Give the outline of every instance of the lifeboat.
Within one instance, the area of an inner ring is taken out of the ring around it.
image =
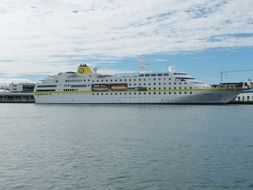
[[[105,84],[93,84],[91,89],[93,90],[91,91],[108,91],[109,89],[109,85]]]
[[[118,84],[111,84],[110,89],[113,91],[123,91],[128,89],[128,87],[127,83],[122,83]]]

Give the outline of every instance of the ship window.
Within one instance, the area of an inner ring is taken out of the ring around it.
[[[134,92],[134,95],[136,95],[136,92]]]
[[[156,85],[156,83],[153,84]]]
[[[178,93],[181,94],[181,92]]]
[[[187,82],[183,83],[186,84],[187,84]]]
[[[131,91],[129,94],[131,95]]]
[[[166,87],[163,88],[166,89]]]
[[[126,95],[127,95],[127,93],[123,93]]]
[[[181,82],[179,82],[179,85],[181,85]]]
[[[148,93],[151,94],[151,92]]]
[[[117,93],[114,94],[117,95]]]
[[[171,92],[168,93],[171,94]]]
[[[146,92],[143,93],[146,95]]]
[[[174,89],[177,89],[175,86]]]
[[[113,93],[110,93],[110,95],[113,95]]]
[[[168,73],[164,73],[164,76],[168,76],[169,74]]]
[[[161,94],[161,92],[158,92],[158,94]]]
[[[153,92],[153,94],[156,94],[156,92]]]
[[[181,87],[178,88],[181,89]]]
[[[150,74],[145,74],[145,76],[150,76]]]
[[[176,94],[176,92],[173,93]]]
[[[138,84],[141,85],[141,83]]]
[[[122,93],[118,93],[121,95],[122,95]]]
[[[187,94],[187,92],[183,92],[186,94]]]
[[[124,81],[127,81],[125,78]]]
[[[161,83],[158,83],[158,85],[161,85]]]
[[[163,93],[166,94],[166,92]]]
[[[156,88],[153,89],[156,90]]]
[[[133,80],[136,81],[136,79]]]
[[[158,74],[156,75],[158,76],[162,76],[162,74],[160,73]]]
[[[157,78],[153,78],[154,82],[156,79]]]
[[[141,79],[138,80],[141,81]]]
[[[37,87],[39,88],[48,87],[56,87],[58,85],[38,85]]]
[[[122,79],[118,80],[121,81],[122,81]]]
[[[192,94],[192,92],[189,93]]]
[[[139,74],[139,77],[143,77],[144,75],[143,74]]]
[[[141,92],[138,93],[141,95]]]
[[[176,85],[176,83],[173,84]]]
[[[87,87],[87,85],[71,85],[71,87]]]
[[[151,76],[156,76],[156,74],[151,74]]]
[[[131,81],[131,79],[128,80]]]
[[[142,84],[145,85],[146,85],[146,83]]]

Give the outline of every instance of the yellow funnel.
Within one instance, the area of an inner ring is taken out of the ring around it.
[[[80,64],[77,71],[77,74],[85,75],[89,74],[93,74],[93,72],[90,67],[89,67],[85,64]]]

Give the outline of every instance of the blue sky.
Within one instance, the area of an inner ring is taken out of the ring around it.
[[[155,71],[166,71],[169,65],[175,65],[178,71],[185,71],[208,83],[214,83],[219,82],[219,71],[228,70],[234,70],[253,69],[253,0],[247,0],[155,0],[71,0],[0,0],[0,83],[8,83],[14,81],[35,81],[57,73],[76,69],[81,62],[98,67],[98,71],[105,73],[129,72],[138,70],[138,60],[140,56],[144,56],[149,65],[146,70]],[[224,81],[242,81],[253,77],[253,72],[224,74]]]

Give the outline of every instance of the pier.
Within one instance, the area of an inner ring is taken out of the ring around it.
[[[35,103],[35,101],[34,97],[32,93],[0,93],[0,103]]]

